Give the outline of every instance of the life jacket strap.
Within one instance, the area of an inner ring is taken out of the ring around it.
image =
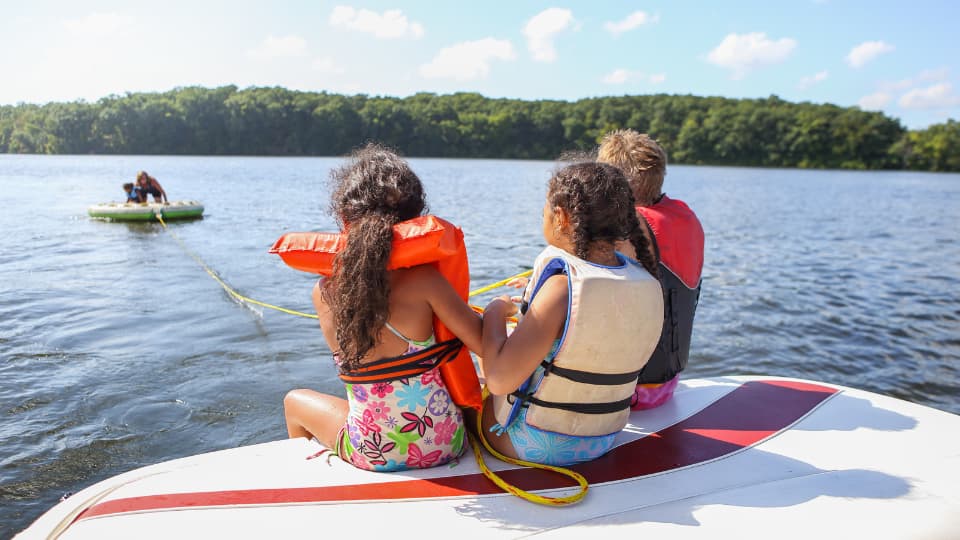
[[[559,409],[576,413],[587,414],[609,414],[629,409],[633,395],[621,400],[613,402],[593,403],[586,403],[578,402],[572,403],[552,402],[539,399],[531,395],[516,396],[526,402],[523,404],[531,404],[547,408]]]
[[[550,362],[543,361],[541,364],[547,374],[556,375],[575,382],[596,385],[615,386],[625,384],[636,381],[642,369],[627,373],[603,374],[560,367]]]
[[[455,338],[450,340],[444,341],[414,353],[387,358],[363,364],[351,370],[346,370],[341,365],[339,377],[342,381],[349,384],[360,383],[368,384],[373,383],[386,382],[418,376],[455,358],[463,346],[463,342]]]

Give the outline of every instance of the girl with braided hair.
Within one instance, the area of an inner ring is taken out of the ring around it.
[[[290,391],[284,399],[286,426],[290,437],[313,437],[351,464],[363,469],[390,471],[441,465],[461,455],[465,434],[462,413],[452,401],[438,367],[465,346],[474,351],[480,350],[481,320],[433,264],[388,270],[396,224],[420,217],[426,208],[422,183],[404,160],[385,147],[371,143],[356,152],[345,166],[333,172],[332,210],[347,240],[334,259],[332,275],[316,284],[311,294],[323,334],[333,353],[342,380],[346,383],[347,399],[304,389]],[[386,366],[413,366],[423,372],[361,378],[355,374],[389,371]],[[434,333],[434,316],[460,339],[437,343]]]
[[[508,295],[493,299],[484,309],[481,366],[489,395],[482,411],[482,432],[494,449],[509,457],[563,467],[596,458],[611,450],[615,436],[625,425],[637,376],[657,343],[663,322],[663,301],[655,262],[639,229],[632,192],[622,172],[613,166],[593,162],[570,165],[558,170],[549,181],[543,213],[543,233],[548,246],[539,256],[530,280],[531,292],[515,329],[510,334],[505,321],[519,310]],[[641,258],[639,263],[615,250],[625,241],[631,241]]]

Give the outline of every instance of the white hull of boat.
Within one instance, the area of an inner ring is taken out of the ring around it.
[[[131,471],[91,486],[53,507],[16,538],[21,539],[57,537],[65,539],[221,537],[226,538],[329,537],[337,532],[349,538],[443,536],[492,539],[537,536],[564,538],[721,538],[735,535],[740,538],[957,538],[960,531],[960,416],[865,391],[795,379],[763,377],[728,377],[682,381],[672,401],[655,410],[633,412],[628,426],[618,437],[616,448],[602,458],[574,468],[590,479],[590,491],[582,502],[568,507],[543,507],[502,492],[480,474],[469,449],[456,465],[401,473],[375,473],[359,470],[335,458],[315,457],[322,447],[307,439],[284,440],[183,458]],[[572,492],[564,477],[505,464],[485,455],[487,465],[518,486],[551,496]]]

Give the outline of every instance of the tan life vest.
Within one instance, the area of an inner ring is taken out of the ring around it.
[[[495,396],[493,403],[497,423],[506,428],[522,407],[527,406],[526,423],[539,429],[575,436],[598,436],[616,433],[626,425],[630,403],[639,374],[658,342],[663,324],[663,298],[659,282],[637,263],[621,255],[622,266],[610,267],[593,264],[556,247],[549,246],[538,256],[530,283],[530,301],[545,280],[558,273],[567,273],[569,291],[568,316],[553,362],[542,362],[542,367],[515,392],[507,396]]]

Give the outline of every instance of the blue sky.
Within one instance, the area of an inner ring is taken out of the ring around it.
[[[83,1],[38,0],[0,3],[0,104],[85,100],[138,91],[162,91],[181,86],[282,86],[294,89],[353,94],[405,96],[421,91],[441,93],[475,91],[491,97],[573,100],[593,96],[660,93],[736,97],[764,97],[775,94],[789,101],[825,102],[882,111],[914,129],[960,117],[960,2],[916,0],[912,2],[838,0],[613,2],[489,0],[483,2],[343,1]]]

